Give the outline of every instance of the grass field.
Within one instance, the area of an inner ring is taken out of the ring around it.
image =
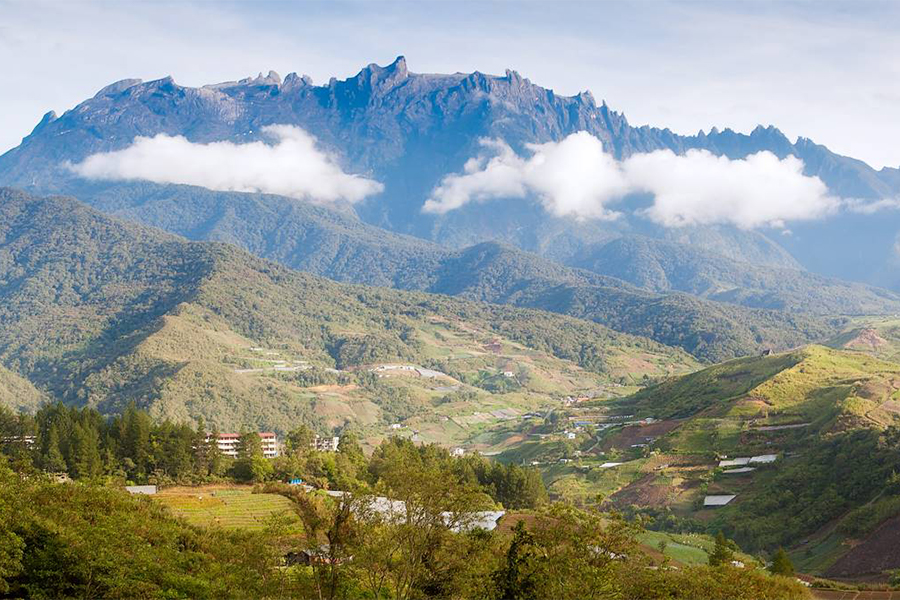
[[[291,529],[296,529],[299,525],[299,521],[292,509],[291,501],[285,497],[273,494],[253,494],[250,487],[203,486],[194,488],[188,487],[169,488],[154,496],[154,499],[168,507],[176,515],[195,525],[258,530],[266,528],[279,517],[283,517],[286,525]]]

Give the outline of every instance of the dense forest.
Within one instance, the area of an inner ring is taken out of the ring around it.
[[[696,362],[683,351],[591,323],[551,313],[472,302],[442,296],[338,284],[322,278],[290,270],[223,244],[193,243],[105,216],[69,199],[35,199],[19,192],[0,192],[0,362],[44,394],[69,405],[92,405],[105,414],[120,414],[131,400],[158,416],[181,420],[203,416],[208,423],[237,428],[241,423],[287,431],[291,423],[304,421],[308,404],[296,402],[283,389],[251,384],[235,375],[238,350],[256,346],[271,347],[320,367],[350,369],[371,363],[428,359],[419,334],[434,318],[458,322],[572,362],[600,374],[607,374],[610,359],[636,353],[656,354],[665,365],[690,366]]]

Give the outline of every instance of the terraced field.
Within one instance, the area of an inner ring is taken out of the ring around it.
[[[201,487],[177,487],[163,490],[153,498],[168,507],[174,514],[197,526],[213,526],[254,530],[264,529],[277,523],[292,529],[299,528],[299,521],[292,509],[291,501],[285,497],[273,494],[254,494],[249,486],[205,486]]]

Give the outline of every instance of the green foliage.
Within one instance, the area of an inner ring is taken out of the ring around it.
[[[709,567],[694,566],[681,568],[677,570],[637,570],[631,573],[627,581],[629,587],[625,597],[637,600],[692,600],[701,598],[705,600],[808,600],[811,596],[808,590],[795,582],[784,578],[774,577],[756,570],[725,567],[713,569]]]
[[[263,537],[238,532],[202,531],[185,525],[169,516],[165,509],[149,499],[136,499],[120,491],[91,486],[47,483],[38,479],[23,480],[5,471],[0,477],[0,568],[0,585],[10,597],[53,598],[73,597],[102,598],[239,598],[267,596],[273,593],[271,570],[274,564],[271,548]],[[7,518],[10,511],[16,511],[13,519]]]
[[[734,551],[732,547],[725,538],[724,534],[720,530],[715,537],[715,544],[713,550],[708,557],[710,567],[717,567],[725,565],[730,565],[734,558]]]
[[[794,575],[794,566],[784,549],[780,546],[773,557],[772,563],[769,569],[773,574],[789,577]]]
[[[900,569],[893,571],[889,573],[889,585],[896,587],[900,587]]]
[[[790,544],[841,516],[851,508],[864,505],[881,492],[892,473],[900,468],[900,429],[894,427],[881,432],[869,430],[854,430],[816,441],[798,458],[786,463],[737,507],[727,507],[717,513],[716,525],[725,528],[742,546],[752,550]]]
[[[848,512],[841,520],[838,526],[840,533],[852,537],[860,538],[871,532],[882,523],[893,516],[900,514],[900,496],[894,495],[893,496],[879,497],[872,502],[858,507]],[[894,475],[893,473],[888,479],[888,486]]]
[[[286,266],[342,281],[451,295],[481,301],[544,309],[594,321],[620,331],[652,338],[658,342],[683,348],[703,360],[716,361],[754,353],[765,347],[787,348],[835,334],[842,321],[796,313],[807,312],[824,315],[894,311],[898,303],[888,292],[861,285],[847,284],[801,271],[755,267],[696,250],[686,253],[683,245],[630,237],[623,242],[653,247],[639,249],[654,262],[660,261],[660,251],[670,258],[650,270],[670,278],[665,286],[635,273],[645,268],[646,257],[637,251],[602,262],[595,257],[579,257],[578,264],[619,279],[571,268],[499,243],[485,242],[455,253],[415,238],[393,234],[333,211],[282,198],[217,192],[184,186],[162,188],[145,183],[137,184],[142,191],[132,198],[133,188],[114,187],[89,201],[108,211],[194,239],[226,240]],[[577,350],[582,366],[598,372],[605,372],[603,352],[589,344]],[[678,293],[659,294],[673,289],[711,295],[722,303]],[[703,270],[698,281],[685,275],[695,268]],[[765,309],[797,309],[794,314]],[[625,278],[653,292],[624,283]],[[623,243],[613,239],[610,249]]]

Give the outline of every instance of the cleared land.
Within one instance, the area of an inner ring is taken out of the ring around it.
[[[164,489],[152,498],[168,507],[175,515],[196,526],[212,526],[253,530],[262,530],[277,523],[290,529],[298,529],[299,520],[293,510],[291,501],[283,496],[272,494],[254,494],[250,486],[203,486],[199,487],[177,487]]]

